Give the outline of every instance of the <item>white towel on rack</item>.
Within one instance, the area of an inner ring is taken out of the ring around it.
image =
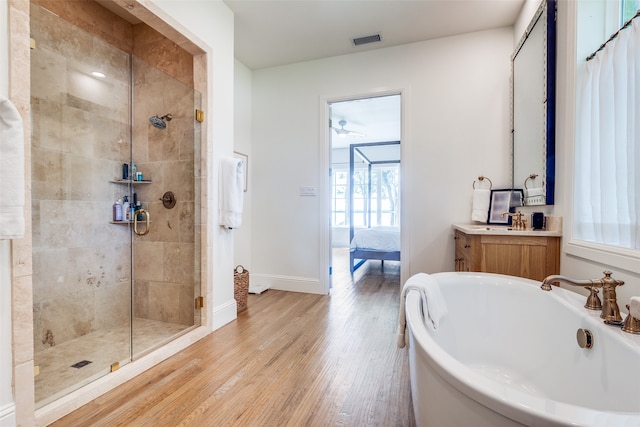
[[[220,180],[219,199],[219,225],[231,229],[240,227],[242,221],[243,201],[244,197],[243,192],[244,182],[244,163],[240,159],[230,158],[221,158],[219,180]]]
[[[438,282],[433,276],[425,273],[417,273],[409,278],[404,284],[401,295],[399,322],[397,333],[397,346],[402,349],[407,343],[406,330],[406,310],[405,303],[407,293],[413,290],[420,292],[422,308],[422,312],[425,324],[435,330],[438,328],[440,320],[449,313]]]
[[[477,221],[486,223],[487,222],[490,203],[490,189],[473,189],[472,213],[471,218],[473,221]]]
[[[545,204],[546,197],[543,187],[536,187],[534,188],[525,188],[524,192],[525,194],[525,199],[524,201],[525,205],[536,205]]]
[[[25,192],[24,161],[24,134],[22,118],[16,108],[7,98],[0,96],[0,239],[14,239],[24,237],[25,230],[24,209]]]

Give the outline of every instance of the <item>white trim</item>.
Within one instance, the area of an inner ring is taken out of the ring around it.
[[[614,247],[590,242],[575,240],[571,240],[565,244],[565,251],[567,255],[584,259],[596,263],[621,269],[636,274],[640,269],[640,252],[636,250]]]
[[[565,108],[558,108],[565,113],[558,121],[564,125],[565,157],[570,160],[565,163],[564,178],[566,182],[565,207],[567,214],[564,219],[567,231],[563,247],[564,253],[568,256],[609,267],[618,268],[636,274],[640,269],[640,251],[636,250],[574,239],[573,235],[575,180],[575,162],[576,114],[578,92],[577,88],[581,77],[580,71],[584,68],[585,58],[591,51],[591,47],[586,47],[580,44],[578,38],[580,34],[577,30],[580,24],[592,23],[599,23],[596,34],[613,32],[618,20],[612,17],[620,15],[619,4],[615,2],[604,5],[594,3],[580,4],[573,2],[567,2],[558,5],[566,9],[566,20],[567,34],[577,35],[567,39],[567,58],[575,58],[566,62],[565,78],[570,84],[565,85]],[[589,5],[596,6],[595,12],[589,9],[580,11],[580,7],[589,7]],[[605,16],[601,21],[595,20],[596,11]],[[594,30],[588,32],[592,34]],[[559,81],[559,86],[563,83]]]
[[[320,280],[309,278],[263,274],[255,274],[251,276],[251,281],[258,287],[263,287],[280,290],[287,291],[309,293],[325,295],[328,294],[326,287]]]
[[[331,209],[331,202],[330,189],[332,184],[331,177],[329,172],[331,168],[331,148],[329,128],[329,122],[330,118],[329,105],[331,101],[325,98],[321,98],[319,110],[320,111],[319,154],[319,160],[320,164],[319,171],[319,198],[318,202],[319,206],[319,243],[320,263],[319,268],[320,273],[319,277],[323,290],[322,294],[329,294],[332,283],[332,277],[330,271],[332,260]]]
[[[331,227],[330,208],[331,204],[329,188],[331,188],[331,183],[329,172],[331,165],[331,148],[328,123],[330,119],[329,106],[332,103],[368,98],[395,95],[400,95],[401,105],[401,142],[400,146],[401,154],[401,164],[400,171],[401,177],[400,200],[401,248],[401,283],[404,283],[405,277],[409,269],[409,234],[403,224],[407,224],[407,220],[405,196],[408,193],[405,188],[407,184],[405,167],[402,163],[405,159],[407,132],[407,100],[409,91],[405,88],[389,89],[336,97],[320,97],[320,139],[319,143],[320,149],[320,166],[319,194],[323,195],[320,201],[320,255],[320,280],[326,280],[326,293],[329,293],[331,277],[329,275],[329,270],[331,258]]]
[[[0,408],[0,427],[16,427],[16,409],[15,404],[11,403],[13,404],[6,405]]]
[[[225,303],[212,308],[212,332],[236,319],[237,317],[237,303],[235,299],[231,299]],[[205,301],[205,306],[206,308],[207,301]]]

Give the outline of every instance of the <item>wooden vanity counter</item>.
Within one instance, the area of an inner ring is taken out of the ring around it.
[[[560,266],[560,247],[561,231],[557,230],[539,231],[530,230],[516,231],[506,227],[487,225],[454,225],[455,253],[455,271],[486,272],[504,274],[533,279],[542,281],[546,276],[553,274],[559,274]]]

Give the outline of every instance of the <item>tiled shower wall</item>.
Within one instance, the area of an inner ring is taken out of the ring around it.
[[[130,239],[126,228],[109,224],[113,195],[111,180],[125,158],[129,158],[129,55],[73,26],[42,8],[31,5],[31,36],[36,42],[36,49],[32,50],[31,74],[32,124],[32,188],[34,335],[35,351],[58,344],[99,329],[119,326],[129,322],[130,300]],[[99,70],[108,75],[107,80],[90,77],[91,70]]]
[[[196,97],[192,88],[134,57],[134,81],[133,96],[134,114],[133,159],[144,178],[153,181],[148,185],[139,185],[134,188],[145,209],[149,210],[151,221],[151,232],[144,236],[134,236],[134,316],[192,326],[194,319],[194,286],[199,284],[200,270],[198,266],[200,258],[198,230],[193,226],[200,223],[200,210],[195,195],[200,193],[195,186],[194,158],[199,158],[200,154],[194,147],[194,139],[199,141],[198,128],[194,118]],[[171,113],[172,117],[165,129],[157,129],[149,124],[149,117],[156,115],[160,116]],[[164,194],[169,191],[173,193],[177,202],[173,208],[165,208],[161,200]]]
[[[152,217],[152,232],[134,241],[134,261],[135,316],[190,325],[194,322],[193,301],[199,281],[199,237],[194,237],[200,209],[195,201],[194,170],[194,135],[199,142],[198,130],[194,128],[193,58],[143,24],[133,26],[93,2],[39,1],[66,19],[62,19],[31,3],[32,26],[42,32],[31,32],[37,47],[33,55],[32,73],[49,68],[55,78],[32,79],[33,137],[33,179],[34,339],[36,351],[92,331],[129,321],[130,295],[129,233],[126,226],[110,224],[112,203],[127,192],[126,187],[108,182],[120,176],[122,164],[129,159],[129,51],[137,45],[148,61],[181,79],[186,85],[136,59],[134,97],[134,161],[152,184],[133,188]],[[88,77],[86,66],[91,59],[109,73],[109,83]],[[174,118],[163,132],[152,127],[147,120],[151,115],[172,113]],[[178,204],[171,210],[164,209],[159,199],[167,189],[176,193]],[[83,30],[69,25],[67,20],[89,29],[109,42],[87,35]]]

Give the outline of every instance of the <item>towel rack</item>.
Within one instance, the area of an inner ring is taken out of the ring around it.
[[[493,188],[492,187],[492,182],[488,177],[482,176],[478,176],[478,181],[484,181],[486,179],[489,183],[489,189]],[[475,183],[476,181],[474,179],[473,184],[473,189],[475,189]]]
[[[528,189],[527,184],[528,181],[531,180],[535,180],[538,176],[538,174],[533,173],[529,175],[528,178],[525,179],[524,184],[525,189]],[[542,183],[544,186],[544,181]]]

